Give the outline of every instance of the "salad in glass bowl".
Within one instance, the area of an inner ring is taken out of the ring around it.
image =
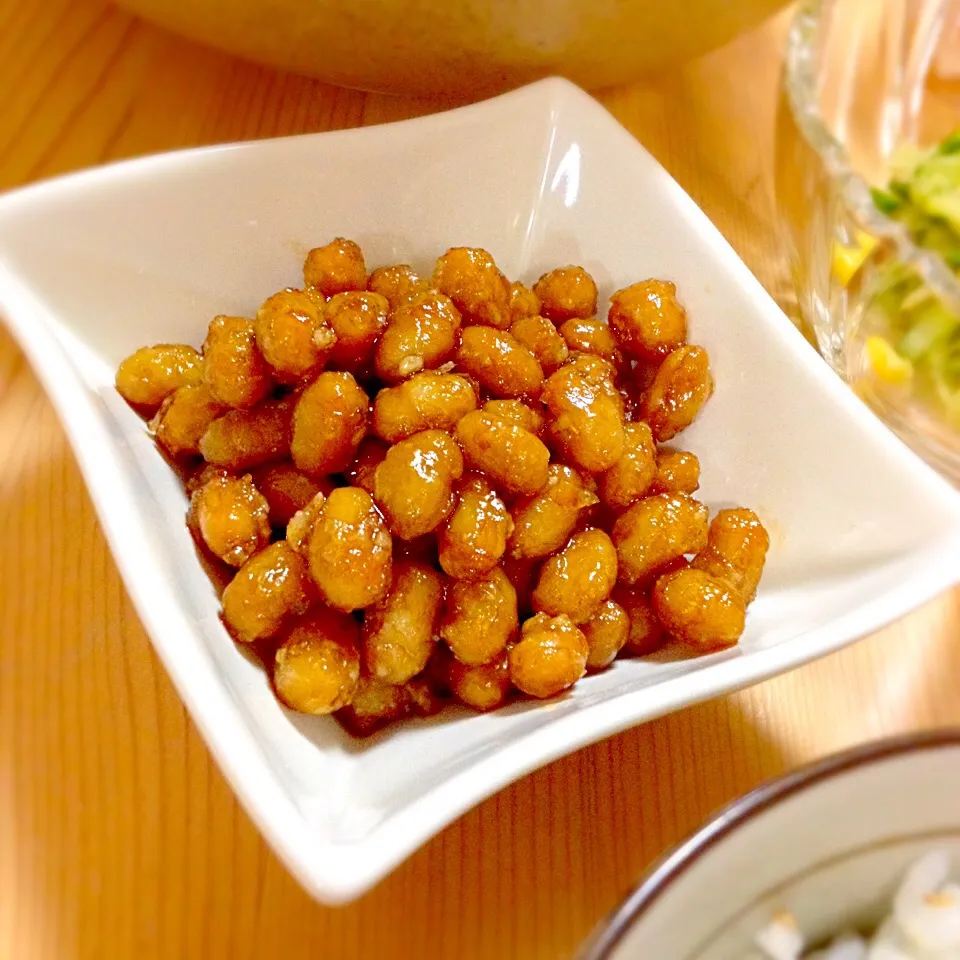
[[[827,360],[907,443],[954,481],[960,483],[960,4],[955,0],[808,0],[800,6],[789,35],[777,135],[777,200],[792,263],[798,321]]]
[[[960,431],[960,318],[909,265],[892,261],[882,266],[872,279],[871,300],[865,321],[868,332],[864,342],[868,371],[883,384],[906,387],[933,412],[939,412],[949,426]],[[931,150],[904,147],[891,160],[893,175],[886,189],[876,188],[871,192],[879,211],[903,225],[915,244],[939,255],[952,270],[960,272],[960,131],[956,131]],[[833,268],[841,280],[849,282],[874,244],[867,236],[861,244],[861,256],[850,256],[849,249],[837,246]]]

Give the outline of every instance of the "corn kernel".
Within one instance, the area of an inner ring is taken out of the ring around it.
[[[880,380],[893,385],[901,385],[910,381],[913,374],[913,366],[911,362],[897,353],[891,344],[881,336],[869,336],[866,341],[865,346],[866,356],[870,369]]]
[[[833,274],[842,286],[846,287],[874,248],[877,242],[873,237],[863,231],[857,231],[854,245],[850,246],[834,243],[832,261]]]

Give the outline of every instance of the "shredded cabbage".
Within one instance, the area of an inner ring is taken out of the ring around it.
[[[878,273],[871,284],[870,299],[871,309],[879,312],[885,322],[882,337],[888,347],[910,365],[912,388],[924,399],[938,404],[948,421],[960,429],[960,318],[948,309],[923,284],[919,277],[904,265],[891,262]],[[904,224],[914,241],[939,253],[948,264],[960,274],[960,129],[934,148],[925,151],[913,146],[902,147],[891,160],[892,178],[886,188],[872,191],[878,210]],[[876,344],[868,356],[883,360],[885,352]],[[898,369],[887,359],[878,375]]]

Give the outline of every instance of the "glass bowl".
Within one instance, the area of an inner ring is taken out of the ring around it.
[[[960,371],[960,280],[939,254],[914,242],[902,225],[879,210],[871,189],[889,183],[892,162],[905,145],[935,146],[960,125],[960,2],[951,0],[803,0],[789,31],[777,131],[776,184],[778,208],[794,274],[797,322],[830,364],[907,444],[956,483],[960,483],[960,372],[955,383],[936,373],[903,337],[918,309],[934,311],[940,320],[945,350]]]

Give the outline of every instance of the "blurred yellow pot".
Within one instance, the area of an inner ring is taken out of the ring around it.
[[[546,75],[561,74],[586,87],[597,88],[627,80],[651,69],[689,58],[725,42],[785,4],[785,0],[120,0],[122,5],[177,32],[243,56],[347,86],[398,93],[472,98],[493,93]]]

